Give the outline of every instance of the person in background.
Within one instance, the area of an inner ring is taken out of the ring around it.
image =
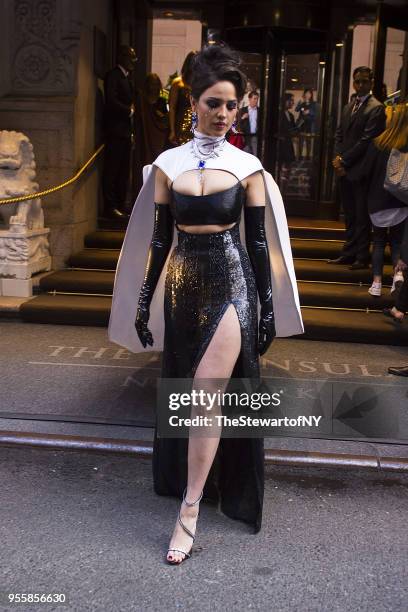
[[[242,133],[238,131],[233,131],[232,129],[226,134],[226,138],[229,143],[241,150],[245,150],[245,142],[244,137]]]
[[[191,50],[186,57],[181,68],[181,75],[174,80],[171,86],[169,94],[169,109],[170,131],[169,140],[175,147],[184,144],[193,138],[191,130],[192,122],[192,114],[190,101],[192,73],[192,62],[197,52]]]
[[[355,176],[355,180],[367,182],[367,202],[368,210],[373,227],[373,245],[372,260],[373,282],[368,291],[373,296],[381,296],[384,255],[384,249],[389,239],[391,248],[392,263],[394,270],[393,282],[391,292],[404,280],[402,273],[397,267],[400,256],[400,248],[404,230],[405,221],[408,216],[408,206],[384,188],[384,182],[386,177],[387,163],[392,148],[408,152],[408,106],[401,104],[395,107],[384,132],[373,140],[369,145],[361,167],[361,172]]]
[[[143,143],[142,164],[144,165],[151,164],[158,155],[168,147],[169,126],[168,113],[166,101],[161,95],[162,89],[162,84],[159,76],[154,73],[148,73],[145,79],[144,86],[140,98]]]
[[[104,111],[105,142],[103,176],[102,180],[105,209],[105,216],[116,219],[127,219],[130,215],[121,209],[125,204],[130,172],[130,158],[133,135],[133,117],[135,112],[134,93],[133,86],[130,76],[138,59],[133,48],[128,46],[121,46],[118,51],[117,66],[106,74],[104,81],[105,106]]]
[[[385,114],[384,105],[373,96],[371,92],[373,85],[373,71],[368,67],[362,66],[353,70],[353,85],[357,95],[354,103],[347,104],[343,110],[342,117],[335,134],[335,157],[332,163],[336,173],[339,178],[341,198],[345,218],[346,232],[346,240],[339,258],[328,261],[333,264],[351,264],[349,268],[357,270],[368,267],[371,228],[364,188],[360,181],[353,181],[353,176],[359,173],[361,164],[370,142],[385,130]]]
[[[401,246],[400,259],[397,265],[397,269],[403,273],[404,281],[399,293],[394,307],[390,309],[384,309],[384,314],[401,324],[408,309],[408,218],[405,223],[404,234]],[[388,372],[393,375],[408,377],[408,365],[402,366],[393,366],[388,368]]]
[[[388,90],[387,85],[386,83],[382,83],[380,96],[379,97],[380,102],[385,103],[387,99],[388,95]]]
[[[280,169],[279,176],[280,187],[283,195],[285,194],[289,179],[291,167],[296,158],[293,139],[298,133],[298,129],[296,125],[295,117],[292,111],[295,102],[293,93],[286,92],[284,99],[284,108],[280,118],[279,135],[279,165]]]
[[[259,106],[258,108],[259,95],[256,90],[251,90],[248,95],[248,106],[244,106],[240,109],[239,116],[239,123],[240,129],[244,135],[245,141],[245,145],[244,150],[256,156],[257,156],[258,140],[258,128]]]
[[[305,159],[310,159],[312,154],[312,148],[313,138],[316,131],[316,114],[317,110],[313,95],[313,89],[305,89],[301,99],[296,106],[295,111],[299,113],[299,114],[296,124],[300,131],[299,136],[299,159],[302,159],[303,155],[303,149],[305,144],[306,152]]]

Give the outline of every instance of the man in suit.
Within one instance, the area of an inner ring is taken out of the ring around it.
[[[340,180],[340,191],[346,226],[346,240],[340,257],[328,263],[351,264],[349,269],[360,269],[368,267],[371,226],[363,186],[360,181],[352,179],[358,177],[359,169],[370,141],[384,131],[386,119],[384,106],[371,93],[373,85],[373,72],[369,67],[363,66],[355,69],[353,73],[353,85],[356,92],[356,99],[345,106],[335,137],[335,151],[336,155],[332,163]]]
[[[404,282],[400,289],[394,306],[389,309],[384,309],[384,314],[400,322],[404,319],[406,311],[408,310],[408,219],[405,220],[404,234],[400,249],[400,259],[395,269],[402,272],[404,276]],[[393,375],[408,377],[408,365],[403,366],[389,367],[388,372]]]
[[[103,190],[105,206],[105,216],[116,219],[127,219],[130,215],[121,209],[125,202],[129,178],[130,158],[133,134],[133,118],[135,111],[133,86],[130,77],[132,71],[137,60],[136,54],[133,48],[128,46],[121,46],[118,51],[118,62],[115,68],[107,73],[104,80],[105,105],[104,114],[105,140],[103,179]]]
[[[296,158],[293,140],[299,131],[296,125],[295,117],[292,111],[295,104],[294,94],[286,91],[284,99],[284,107],[280,118],[279,131],[279,152],[278,156],[279,168],[279,184],[283,197],[286,193],[290,176],[291,167]]]
[[[279,134],[281,142],[280,145],[280,151],[279,158],[281,162],[288,165],[294,162],[296,158],[293,141],[293,137],[297,135],[299,131],[296,125],[295,117],[292,111],[295,103],[294,95],[291,93],[285,93],[284,105],[284,109],[281,117]]]
[[[240,109],[239,118],[239,123],[240,129],[244,135],[245,139],[245,145],[244,150],[256,156],[257,154],[257,140],[259,107],[258,109],[259,93],[255,90],[254,90],[248,93],[248,106],[245,106]]]

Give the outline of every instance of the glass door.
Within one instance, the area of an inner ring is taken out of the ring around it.
[[[272,174],[283,194],[287,215],[317,217],[322,178],[322,144],[326,127],[323,115],[326,94],[325,77],[327,48],[327,33],[323,31],[295,28],[240,27],[227,30],[227,42],[240,51],[245,60],[244,68],[250,77],[251,87],[259,93],[259,105],[257,135],[257,154],[266,170]]]
[[[262,111],[264,104],[263,87],[262,83],[263,75],[263,55],[260,53],[241,52],[242,68],[248,79],[246,92],[243,99],[240,104],[240,114],[239,129],[246,133],[243,134],[244,138],[243,144],[244,150],[258,156],[261,160],[262,154],[261,146],[262,120]],[[252,128],[249,119],[250,104],[254,105],[256,116],[255,123],[252,119],[252,125],[255,130],[253,135],[248,135],[248,129]]]
[[[408,34],[405,30],[389,27],[386,28],[386,41],[384,62],[383,83],[383,96],[392,102],[397,102],[403,98],[402,90],[406,91],[406,62],[404,66],[403,57],[407,54],[408,42]]]
[[[377,16],[375,28],[376,32],[374,47],[374,78],[375,82],[374,95],[382,101],[387,99],[396,102],[405,99],[408,93],[408,11],[399,7],[379,4],[377,11]]]
[[[292,54],[282,53],[280,70],[281,76],[280,81],[278,121],[277,128],[275,164],[274,173],[290,214],[303,214],[314,217],[315,211],[314,204],[318,197],[321,144],[321,113],[323,93],[324,63],[320,61],[320,53]]]

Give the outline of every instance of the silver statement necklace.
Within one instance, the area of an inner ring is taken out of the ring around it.
[[[202,133],[195,129],[194,132],[194,136],[191,142],[193,156],[198,159],[197,168],[199,172],[199,180],[201,184],[203,181],[203,173],[208,159],[219,157],[225,145],[226,141],[225,136],[209,136]]]

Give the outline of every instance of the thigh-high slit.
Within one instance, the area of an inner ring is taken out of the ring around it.
[[[178,243],[171,255],[166,276],[164,306],[165,332],[161,374],[163,378],[182,378],[193,379],[200,363],[222,318],[231,303],[235,308],[240,326],[241,346],[231,377],[251,379],[256,383],[259,379],[259,361],[257,347],[258,326],[257,321],[257,295],[254,274],[247,254],[240,241],[239,228],[237,223],[233,228],[210,234],[194,234],[178,230]],[[204,498],[218,502],[221,510],[228,516],[252,524],[256,533],[261,527],[264,477],[264,460],[263,439],[241,438],[221,438],[219,446],[204,489]],[[181,497],[187,482],[187,461],[188,439],[158,438],[155,428],[153,460],[154,487],[157,494]]]

